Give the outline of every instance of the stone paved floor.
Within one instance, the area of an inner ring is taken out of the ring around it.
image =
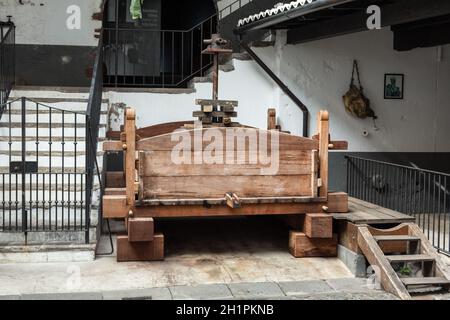
[[[397,298],[380,290],[369,289],[364,279],[350,278],[342,278],[340,279],[279,282],[266,282],[200,285],[190,286],[176,286],[134,290],[107,291],[91,292],[63,293],[26,294],[18,295],[0,295],[0,300],[200,300],[233,299],[252,300],[256,299],[265,300],[393,300]]]

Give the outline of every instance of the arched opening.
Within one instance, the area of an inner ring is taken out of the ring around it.
[[[217,15],[214,0],[145,0],[142,7],[142,19],[133,20],[130,11],[131,0],[109,0],[105,9],[103,28],[105,71],[104,86],[124,87],[184,87],[194,76],[203,76],[204,72],[211,66],[211,58],[201,54],[204,47],[203,39],[209,38],[217,29]]]

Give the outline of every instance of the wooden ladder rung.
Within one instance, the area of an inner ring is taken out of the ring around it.
[[[403,235],[392,235],[387,236],[374,236],[374,237],[377,242],[392,241],[411,241],[409,242],[416,241],[420,241],[420,238],[415,236]]]
[[[387,255],[386,257],[391,263],[398,262],[426,262],[435,261],[435,260],[432,256],[424,254],[418,254],[414,255]]]
[[[442,277],[420,277],[416,278],[403,278],[401,279],[403,283],[407,286],[422,285],[450,285],[450,280],[448,280]]]

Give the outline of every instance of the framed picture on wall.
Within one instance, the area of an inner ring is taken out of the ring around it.
[[[384,85],[384,98],[387,99],[403,99],[404,97],[404,74],[385,74]]]

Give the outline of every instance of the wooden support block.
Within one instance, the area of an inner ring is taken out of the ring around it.
[[[126,216],[127,214],[127,210],[126,195],[105,195],[104,194],[102,204],[103,202],[103,218],[122,218]]]
[[[153,218],[128,218],[128,237],[130,242],[144,242],[153,241],[154,235],[154,222]]]
[[[123,171],[109,171],[107,172],[106,173],[106,188],[124,188],[125,186],[125,176]]]
[[[328,239],[333,237],[333,231],[332,224],[333,220],[331,215],[326,214],[322,213],[310,213],[306,214],[304,227],[304,233],[310,238],[323,238]]]
[[[103,151],[108,152],[118,152],[123,151],[123,143],[120,141],[107,141],[103,142]]]
[[[201,99],[197,99],[195,102],[196,105],[200,105],[203,106],[207,105],[220,106],[228,106],[237,107],[238,105],[238,101],[228,100],[219,100]]]
[[[267,130],[275,130],[277,126],[276,111],[276,109],[271,108],[269,109],[268,110],[267,128]]]
[[[128,236],[117,236],[117,262],[140,261],[156,261],[164,259],[164,236],[161,234],[155,234],[153,241],[145,242],[130,242]]]
[[[126,188],[106,188],[104,192],[104,195],[126,195]]]
[[[305,233],[301,232],[294,231],[290,231],[289,240],[289,248],[290,252],[293,256],[297,258],[306,257],[337,257],[337,235],[333,235],[333,237],[329,239],[312,239],[307,237]]]
[[[346,213],[349,211],[348,206],[348,194],[344,192],[336,192],[334,193],[329,193],[328,196],[328,201],[327,205],[329,210],[328,209],[328,213]]]

